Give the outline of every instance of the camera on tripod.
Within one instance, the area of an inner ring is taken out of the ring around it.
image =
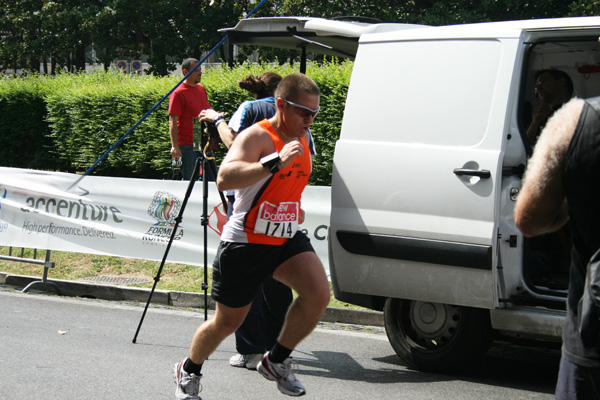
[[[201,146],[203,150],[206,146],[207,142],[209,141],[213,143],[218,143],[220,136],[218,130],[216,126],[213,122],[204,121],[202,122],[203,126],[201,138]],[[210,146],[208,151],[211,151]]]

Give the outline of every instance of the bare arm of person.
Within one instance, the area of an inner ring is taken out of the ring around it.
[[[178,142],[178,131],[177,122],[179,117],[173,114],[169,114],[169,133],[172,146],[170,151],[173,161],[181,157],[181,153]]]
[[[223,119],[223,122],[219,122],[216,126],[218,132],[222,142],[229,149],[237,133],[230,129],[227,123]],[[207,110],[202,110],[199,117],[200,121],[216,122],[219,117],[223,117],[224,114],[211,109]]]
[[[568,211],[564,189],[563,174],[563,162],[565,154],[576,127],[584,102],[580,99],[573,99],[554,114],[542,132],[529,163],[523,182],[523,186],[516,203],[514,213],[516,226],[528,237],[550,232],[556,231],[568,221]]]
[[[533,146],[535,143],[536,135],[541,125],[552,112],[552,105],[545,103],[541,103],[534,111],[532,121],[526,133],[530,144]]]
[[[266,168],[260,163],[260,159],[275,152],[274,144],[267,132],[262,129],[258,124],[253,126],[241,132],[236,138],[221,165],[217,179],[217,187],[222,191],[247,187],[271,175],[270,170]],[[292,140],[284,146],[279,153],[280,161],[280,168],[284,168],[290,164],[295,157],[302,156],[304,149],[299,140]]]

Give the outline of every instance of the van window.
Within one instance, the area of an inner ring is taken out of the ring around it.
[[[364,44],[359,51],[353,73],[351,89],[358,92],[353,94],[354,99],[359,95],[369,100],[359,104],[371,104],[370,110],[360,109],[358,102],[347,104],[343,122],[362,129],[341,129],[349,134],[345,139],[350,139],[356,135],[366,135],[361,138],[376,141],[431,144],[449,146],[470,146],[479,143],[486,133],[500,62],[502,46],[500,42],[493,40],[468,41],[464,40],[430,41]],[[385,121],[386,129],[371,129],[374,117]]]

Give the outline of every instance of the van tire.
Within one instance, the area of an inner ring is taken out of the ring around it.
[[[401,359],[411,366],[419,370],[432,372],[445,373],[457,371],[475,363],[485,354],[491,343],[493,336],[488,310],[464,307],[437,303],[387,298],[384,308],[384,319],[387,336],[394,350]]]

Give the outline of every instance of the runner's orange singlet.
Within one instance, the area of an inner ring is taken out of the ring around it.
[[[247,235],[248,243],[280,245],[285,243],[288,239],[294,236],[298,228],[301,200],[301,195],[308,182],[312,167],[311,155],[306,141],[302,136],[300,140],[304,149],[302,157],[295,157],[290,164],[276,173],[263,185],[254,198],[250,209],[247,213],[244,222],[244,231]],[[260,126],[267,131],[273,140],[276,152],[280,152],[284,146],[284,142],[279,136],[269,121],[266,119],[259,122]]]

